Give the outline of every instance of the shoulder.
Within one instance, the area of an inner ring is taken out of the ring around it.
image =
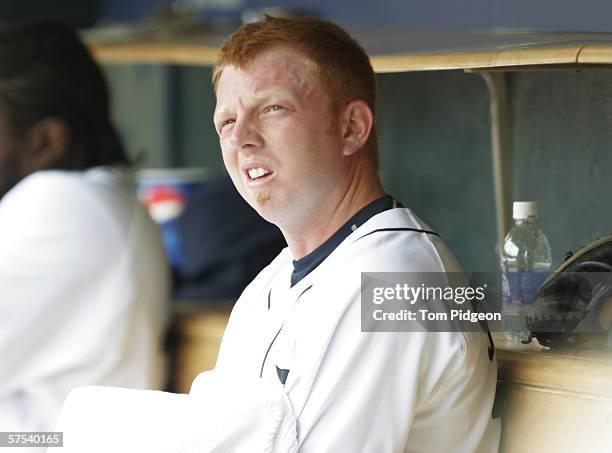
[[[56,209],[63,207],[69,208],[74,203],[80,204],[89,203],[100,197],[105,187],[114,187],[119,180],[111,170],[101,169],[84,171],[71,171],[49,170],[39,171],[29,175],[20,181],[0,202],[0,206],[4,207],[19,204],[22,210],[28,203],[37,203],[37,210]]]
[[[100,173],[94,172],[62,171],[50,170],[36,172],[23,179],[0,200],[0,232],[17,236],[58,238],[73,237],[72,241],[90,238],[99,242],[110,241],[114,231],[118,229],[123,217],[127,217],[129,210],[126,200],[133,210],[136,196],[123,188],[115,185],[115,180],[99,180]]]
[[[282,276],[291,275],[287,273],[292,267],[292,259],[288,248],[284,248],[272,261],[272,262],[262,269],[259,273],[247,287],[245,292],[263,287],[267,287],[274,281]]]
[[[62,222],[70,223],[75,221],[75,213],[82,212],[86,204],[87,195],[83,189],[81,179],[66,172],[54,171],[41,171],[32,174],[23,179],[0,200],[0,217],[2,221],[2,230],[13,224],[19,228],[28,225],[46,225],[49,221],[58,224]]]
[[[29,175],[20,181],[2,200],[2,205],[26,201],[31,199],[35,200],[46,199],[51,200],[58,197],[59,194],[71,197],[71,198],[80,195],[73,190],[82,184],[82,178],[70,172],[58,171],[39,171]]]
[[[346,243],[346,250],[351,256],[351,261],[357,266],[361,266],[361,272],[428,272],[461,271],[460,266],[453,255],[444,242],[434,230],[418,218],[411,210],[404,208],[399,208],[386,211],[373,217],[348,237]]]
[[[279,283],[282,278],[289,282],[292,266],[292,262],[291,255],[288,248],[284,248],[270,264],[260,271],[260,273],[246,286],[236,303],[232,312],[233,317],[234,313],[243,310],[252,305],[250,302],[255,298],[260,298],[265,291]]]

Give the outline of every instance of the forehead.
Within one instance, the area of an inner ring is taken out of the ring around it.
[[[220,76],[217,91],[218,98],[235,92],[239,89],[252,93],[258,93],[269,90],[280,89],[298,92],[311,90],[319,87],[320,83],[317,74],[317,66],[300,52],[284,47],[278,47],[263,51],[244,67],[238,67],[231,65],[224,67]]]

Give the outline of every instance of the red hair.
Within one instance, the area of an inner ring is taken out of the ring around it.
[[[335,114],[339,113],[347,104],[355,100],[363,100],[375,114],[376,109],[376,78],[368,56],[360,45],[343,29],[335,24],[315,17],[279,18],[266,15],[262,21],[245,25],[238,29],[222,47],[213,70],[213,85],[215,93],[224,67],[231,65],[243,70],[262,52],[275,47],[287,47],[304,55],[315,64],[320,82],[325,91],[330,102],[331,111]],[[373,126],[366,144],[374,165],[378,165],[378,151],[375,124]]]

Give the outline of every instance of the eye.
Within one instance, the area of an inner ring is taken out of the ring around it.
[[[284,110],[284,107],[280,105],[273,105],[266,107],[265,112],[275,112],[279,111]]]
[[[220,122],[218,129],[219,133],[220,132],[227,126],[229,126],[235,123],[235,119],[231,118],[230,118]]]

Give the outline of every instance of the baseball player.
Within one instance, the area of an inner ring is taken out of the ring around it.
[[[262,21],[241,27],[222,48],[214,70],[213,81],[217,99],[214,121],[220,140],[225,165],[239,193],[263,218],[279,227],[289,246],[248,286],[236,304],[223,339],[215,371],[236,376],[255,377],[281,385],[291,401],[298,424],[298,446],[304,452],[453,452],[498,451],[499,429],[491,417],[496,381],[496,362],[485,332],[362,332],[360,309],[361,272],[450,272],[462,270],[439,236],[413,213],[384,192],[378,173],[375,121],[375,75],[365,52],[342,28],[316,18],[283,19],[267,17]]]

